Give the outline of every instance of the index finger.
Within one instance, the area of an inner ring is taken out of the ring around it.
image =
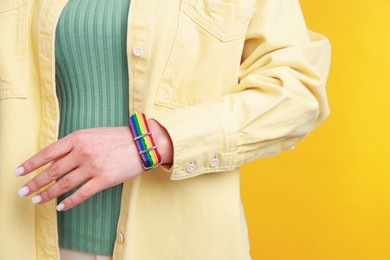
[[[57,141],[49,145],[40,151],[24,162],[15,170],[14,175],[17,176],[22,176],[26,175],[47,164],[62,157],[67,154],[72,150],[72,143],[66,138]]]

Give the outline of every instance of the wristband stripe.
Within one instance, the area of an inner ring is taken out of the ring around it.
[[[130,117],[129,122],[130,127],[133,134],[133,138],[136,138],[150,132],[145,115],[142,113],[135,113]],[[156,148],[149,151],[141,154],[140,155],[145,169],[150,169],[161,163],[161,158]],[[152,136],[152,133],[136,140],[135,141],[137,148],[139,152],[152,148],[156,146]]]

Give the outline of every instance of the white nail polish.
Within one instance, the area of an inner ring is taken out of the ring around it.
[[[65,207],[66,206],[62,203],[58,204],[56,207],[57,211],[62,211]]]
[[[17,177],[21,176],[25,171],[26,170],[22,167],[18,167],[14,172],[14,175]]]
[[[31,199],[33,204],[37,204],[41,202],[42,201],[42,197],[39,195],[35,195],[37,196],[32,197],[32,199]]]
[[[29,188],[26,186],[23,187],[18,190],[18,194],[21,198],[22,197],[26,196],[29,192]]]

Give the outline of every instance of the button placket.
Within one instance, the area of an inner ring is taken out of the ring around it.
[[[143,48],[141,46],[137,45],[133,48],[133,52],[134,56],[139,57],[141,57],[143,54]]]
[[[122,233],[118,233],[117,237],[117,241],[120,243],[123,243],[124,241],[124,235]]]

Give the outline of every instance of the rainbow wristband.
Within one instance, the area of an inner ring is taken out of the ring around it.
[[[129,125],[135,142],[141,158],[143,166],[145,170],[149,170],[161,164],[161,157],[159,153],[152,137],[152,134],[149,128],[145,115],[142,113],[134,113],[129,119]]]

